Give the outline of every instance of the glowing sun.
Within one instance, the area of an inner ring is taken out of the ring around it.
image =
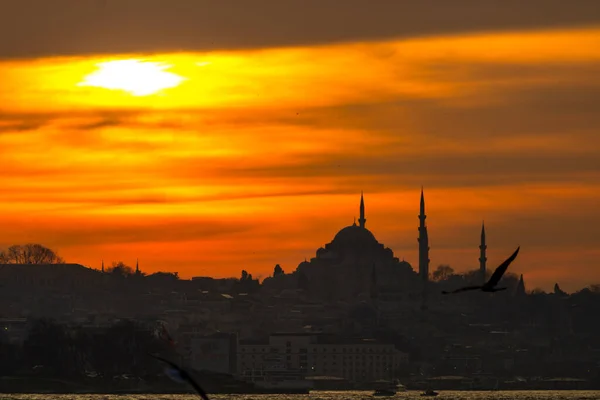
[[[178,86],[185,78],[165,70],[172,66],[155,62],[132,60],[119,60],[106,62],[98,64],[98,70],[86,76],[83,81],[78,84],[78,86],[88,86],[97,87],[114,90],[123,90],[135,96],[145,96],[153,94],[165,89]]]

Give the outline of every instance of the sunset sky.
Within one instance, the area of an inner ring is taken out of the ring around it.
[[[480,223],[485,219],[490,269],[521,246],[521,254],[509,270],[524,274],[527,288],[550,289],[556,281],[569,292],[600,281],[600,13],[597,1],[425,1],[255,0],[245,9],[237,1],[181,0],[4,0],[0,14],[0,248],[35,241],[56,250],[65,260],[96,268],[120,260],[133,266],[137,257],[144,272],[179,271],[180,276],[238,276],[243,268],[255,276],[268,276],[278,262],[288,273],[357,217],[361,189],[365,194],[367,226],[379,240],[417,268],[417,233],[420,187],[425,189],[432,268],[447,263],[460,272],[478,267]]]

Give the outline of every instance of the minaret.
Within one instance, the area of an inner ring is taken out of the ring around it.
[[[487,259],[486,254],[486,249],[487,249],[485,232],[484,223],[482,223],[481,238],[480,247],[479,245],[480,253],[480,259],[479,257],[480,266],[481,284],[485,283],[486,279],[486,263]]]
[[[139,265],[139,259],[136,259],[136,269],[135,273],[138,275],[140,274]]]
[[[520,296],[524,296],[526,293],[523,275],[521,273],[519,281],[515,290],[515,295]]]
[[[425,222],[426,217],[425,212],[425,204],[423,191],[422,187],[421,193],[419,221],[420,219],[420,225],[418,229],[419,233],[418,241],[419,245],[419,274],[423,284],[422,308],[423,310],[427,309],[428,288],[429,258],[429,246],[427,228]]]
[[[365,228],[366,219],[365,218],[365,208],[364,203],[363,192],[361,191],[360,209],[360,213],[359,224],[361,228]]]
[[[101,268],[101,272],[104,273],[105,271],[104,265],[104,261],[102,260]]]
[[[424,200],[423,187],[421,191],[420,208],[420,216],[419,214],[420,225],[418,229],[419,233],[418,244],[419,242],[419,274],[423,281],[428,281],[429,265],[429,246],[427,228],[425,222],[426,217],[425,212],[425,202]]]

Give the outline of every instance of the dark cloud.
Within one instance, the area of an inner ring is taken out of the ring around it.
[[[119,125],[127,121],[135,112],[124,110],[99,110],[80,112],[82,111],[68,111],[38,112],[30,111],[24,112],[5,110],[0,109],[0,131],[7,132],[22,132],[33,131],[67,119],[84,119],[86,122],[70,122],[66,127],[78,130],[86,130]]]
[[[336,154],[314,155],[290,159],[287,165],[276,164],[258,167],[223,165],[217,173],[228,179],[260,180],[271,180],[275,179],[307,181],[317,178],[333,177],[371,180],[373,185],[385,185],[385,181],[394,181],[409,185],[425,184],[429,186],[446,187],[518,184],[528,182],[590,182],[600,177],[600,160],[597,156],[597,151],[593,148],[578,154],[563,153],[558,149],[552,152],[539,152],[533,151],[509,153],[497,153],[489,152],[478,154],[428,154],[396,155],[391,148],[384,154],[361,155],[353,154]],[[198,176],[201,166],[193,167],[194,163],[190,160],[181,164],[177,169],[183,172],[183,166],[188,165],[185,175]]]
[[[413,117],[417,122],[420,131],[432,137],[444,136],[464,140],[485,140],[511,137],[534,138],[543,142],[544,138],[559,134],[567,138],[574,135],[590,133],[596,130],[600,123],[600,115],[595,111],[600,101],[600,86],[535,86],[524,85],[520,88],[515,87],[489,94],[491,101],[488,105],[483,98],[481,106],[461,107],[445,107],[431,103],[414,111]],[[600,140],[594,139],[588,144],[600,147]],[[435,121],[429,117],[436,115]]]
[[[92,245],[104,245],[118,243],[179,242],[188,241],[216,239],[249,231],[255,228],[255,224],[250,220],[245,221],[187,217],[186,220],[168,219],[154,217],[143,223],[136,221],[131,221],[132,218],[122,218],[122,222],[114,222],[109,225],[104,222],[87,217],[84,221],[73,218],[58,218],[54,220],[36,220],[37,229],[33,229],[29,221],[19,221],[20,231],[13,234],[12,239],[15,243],[35,241],[43,242],[52,247]]]
[[[150,128],[160,128],[164,126],[159,123],[143,123],[136,119],[137,117],[148,114],[152,115],[155,113],[142,109],[112,109],[101,108],[82,111],[78,110],[60,111],[38,111],[40,112],[30,111],[24,112],[5,110],[0,109],[0,128],[7,132],[12,130],[20,132],[39,129],[57,123],[61,123],[61,127],[72,130],[82,130],[82,131],[99,129],[108,127],[123,126]],[[159,114],[167,116],[174,114],[174,112],[162,111]]]
[[[508,247],[519,244],[525,248],[540,251],[559,244],[561,248],[578,249],[587,249],[595,247],[597,243],[597,238],[600,233],[600,214],[590,214],[589,210],[593,209],[593,205],[600,200],[600,195],[592,198],[571,198],[558,201],[550,197],[545,205],[555,209],[545,209],[542,205],[534,213],[530,210],[518,210],[498,212],[485,220],[489,233],[493,232],[494,246]],[[432,237],[436,237],[436,249],[441,250],[459,248],[465,244],[465,238],[471,234],[476,242],[476,233],[482,224],[477,218],[473,218],[472,223],[465,221],[460,225],[455,225],[450,230],[446,227],[430,228]],[[443,219],[448,217],[441,212],[437,212],[436,218]],[[448,215],[453,210],[447,210]]]
[[[342,184],[332,188],[321,188],[300,189],[292,187],[288,190],[274,190],[267,187],[258,192],[235,192],[203,195],[199,194],[182,197],[168,195],[168,190],[152,189],[150,184],[146,185],[121,183],[116,185],[110,182],[111,188],[104,182],[99,182],[94,185],[84,184],[73,187],[41,187],[37,188],[33,185],[5,195],[2,201],[35,203],[44,204],[50,212],[81,211],[88,211],[105,208],[125,206],[197,204],[235,200],[243,200],[265,198],[278,198],[310,196],[355,193],[354,186]],[[133,195],[127,195],[127,190],[135,189],[142,193]],[[72,192],[76,188],[79,192]],[[149,193],[143,193],[143,192],[153,190]]]
[[[579,0],[575,2],[560,0],[506,0],[502,1],[462,0],[449,1],[427,0],[416,1],[386,0],[374,1],[368,0],[255,0],[242,6],[238,0],[53,0],[3,0],[0,11],[0,58],[35,57],[53,55],[62,55],[252,48],[322,43],[482,31],[524,29],[590,25],[600,23],[600,11],[596,0]]]
[[[95,152],[102,151],[157,152],[164,147],[163,143],[145,140],[144,136],[155,130],[171,129],[175,131],[184,127],[181,117],[187,114],[186,110],[177,111],[127,110],[119,110],[94,109],[85,111],[21,112],[0,111],[0,134],[41,135],[40,142],[48,143],[46,151],[57,147],[69,148],[73,151],[85,151],[91,149]],[[37,175],[51,175],[62,172],[69,173],[73,168],[69,165],[58,165],[46,166],[34,164],[30,165],[0,164],[0,172],[15,171],[20,170]],[[101,135],[101,130],[112,128],[130,128],[143,133],[128,139],[121,139],[117,141],[108,140]],[[0,154],[25,151],[21,146],[12,147],[9,145],[0,146]],[[152,121],[144,120],[144,117],[153,117]],[[50,131],[43,130],[49,127],[56,128]]]
[[[121,126],[125,125],[126,122],[127,121],[116,117],[105,117],[103,118],[99,118],[93,121],[77,124],[73,124],[72,128],[75,130],[82,130],[84,131],[100,129],[110,127]]]
[[[44,122],[30,121],[28,122],[8,122],[0,125],[0,134],[25,132],[34,130],[38,129],[44,125]]]
[[[47,125],[54,117],[51,117],[45,114],[29,113],[14,113],[0,110],[0,134],[7,133],[19,133],[31,131],[34,131]]]
[[[199,109],[155,110],[149,108],[129,109],[110,109],[102,108],[83,110],[25,112],[5,110],[0,109],[0,133],[25,133],[53,125],[60,127],[63,132],[68,133],[75,131],[79,133],[117,127],[138,128],[146,130],[161,129],[181,129],[189,125],[190,118],[197,117]],[[223,110],[204,109],[205,113],[224,114]],[[250,113],[246,108],[239,113]],[[144,117],[152,117],[152,120],[145,120]]]
[[[432,138],[447,137],[459,140],[500,138],[512,136],[537,137],[559,133],[569,136],[579,133],[595,133],[600,123],[600,115],[597,111],[600,100],[600,81],[597,76],[598,64],[584,65],[562,65],[482,64],[474,63],[461,73],[471,78],[473,93],[458,93],[456,97],[435,99],[400,97],[384,102],[369,102],[328,107],[305,109],[297,115],[274,114],[273,119],[283,124],[292,124],[314,129],[355,129],[388,134],[394,136],[417,133]],[[450,74],[448,79],[461,79],[459,74]],[[591,145],[600,146],[600,141],[594,140]],[[250,116],[240,123],[251,123]],[[530,79],[544,79],[540,82],[531,82]]]

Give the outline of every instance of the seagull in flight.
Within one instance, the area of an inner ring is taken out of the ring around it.
[[[509,265],[514,261],[518,254],[520,249],[520,245],[513,254],[501,264],[498,266],[488,281],[482,285],[476,286],[469,286],[461,288],[455,290],[450,292],[442,291],[442,294],[452,294],[461,292],[465,291],[476,290],[480,290],[484,292],[495,292],[508,289],[505,287],[497,288],[496,286],[506,271]]]
[[[209,399],[206,393],[200,386],[191,376],[188,372],[176,364],[159,356],[155,355],[149,353],[149,355],[156,359],[157,359],[168,365],[166,372],[169,377],[174,380],[180,382],[186,382],[192,386],[200,396],[204,400],[209,400]]]

